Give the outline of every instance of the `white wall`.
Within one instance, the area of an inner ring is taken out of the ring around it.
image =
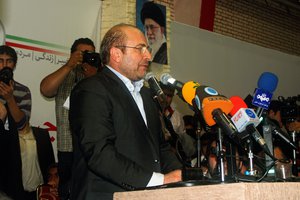
[[[238,95],[243,98],[252,93],[257,86],[257,82],[261,74],[266,71],[272,72],[278,76],[279,80],[278,86],[274,93],[275,98],[281,95],[286,97],[300,94],[300,57],[287,54],[278,51],[265,48],[238,40],[191,26],[184,25],[176,22],[171,22],[171,44],[170,55],[171,75],[175,78],[184,82],[192,80],[199,82],[201,84],[208,85],[213,87],[222,94],[228,97],[234,95]],[[183,113],[190,112],[185,104],[176,99],[176,101]]]

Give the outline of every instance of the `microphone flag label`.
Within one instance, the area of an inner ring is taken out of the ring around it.
[[[253,110],[248,108],[242,108],[237,112],[235,113],[231,119],[231,120],[234,124],[239,132],[240,132],[244,131],[249,124],[253,124],[256,127],[260,122],[259,118],[257,116]]]
[[[265,90],[259,88],[258,87],[255,91],[252,102],[252,104],[258,107],[260,107],[267,110],[270,104],[271,100],[273,94]]]

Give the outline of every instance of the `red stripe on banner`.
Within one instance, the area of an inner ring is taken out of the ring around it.
[[[50,50],[45,49],[31,46],[21,44],[10,42],[6,42],[6,45],[19,48],[30,50],[41,52],[44,52],[53,54],[63,56],[67,56],[68,54],[66,53]]]
[[[214,21],[215,14],[215,10],[216,0],[202,0],[201,8],[200,19],[199,27],[203,29],[210,30],[208,31],[213,31]]]

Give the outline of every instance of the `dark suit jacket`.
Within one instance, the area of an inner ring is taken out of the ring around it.
[[[73,177],[72,176],[71,197],[72,200],[97,199],[112,199],[113,192],[129,190],[146,187],[151,177],[153,172],[167,173],[175,169],[181,168],[181,164],[171,150],[169,144],[164,141],[157,107],[148,88],[142,88],[141,92],[148,125],[146,126],[135,102],[130,93],[125,85],[115,74],[105,67],[103,71],[92,77],[84,80],[77,84],[71,94],[69,115],[70,119],[71,128],[73,132],[74,154]]]
[[[24,199],[24,190],[22,180],[22,165],[20,149],[18,133],[14,126],[13,127],[13,123],[10,119],[10,131],[5,131],[2,129],[3,132],[0,135],[1,145],[0,149],[1,155],[1,166],[0,170],[4,170],[4,173],[0,173],[1,185],[3,191],[8,195],[12,197],[16,200],[20,200]],[[36,140],[38,157],[40,167],[44,180],[47,181],[47,172],[49,165],[55,162],[53,150],[48,131],[45,129],[38,128],[36,127],[32,127],[34,136]]]

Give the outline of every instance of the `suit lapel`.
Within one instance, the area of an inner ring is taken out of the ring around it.
[[[130,92],[126,86],[121,79],[116,76],[113,72],[106,67],[105,67],[102,72],[112,79],[118,83],[118,87],[114,88],[114,89],[119,91],[117,92],[121,94],[126,93],[122,96],[127,99],[122,99],[126,102],[129,102],[128,108],[129,106],[131,109],[131,114],[134,119],[137,120],[137,126],[142,126],[142,127],[145,137],[147,137],[153,153],[154,153],[159,156],[159,153],[155,147],[159,145],[156,141],[154,134],[157,134],[150,131],[156,129],[150,128],[154,126],[154,122],[152,114],[153,112],[153,102],[149,102],[151,101],[151,97],[147,96],[143,90],[144,88],[141,89],[140,93],[142,97],[143,101],[144,110],[145,110],[148,127],[146,125],[138,107]],[[120,101],[122,100],[121,98]]]
[[[125,93],[123,96],[127,99],[124,99],[125,102],[129,102],[131,103],[127,106],[129,107],[133,110],[131,112],[134,116],[135,114],[134,119],[138,120],[138,124],[143,126],[143,128],[147,129],[147,127],[142,116],[138,107],[135,101],[130,92],[126,86],[121,79],[116,76],[113,72],[106,67],[105,67],[102,72],[104,73],[112,79],[117,82],[119,86],[116,88],[115,88],[120,94]],[[145,107],[145,104],[143,101],[144,105]],[[122,101],[122,99],[119,100]],[[144,101],[144,99],[142,100]]]

